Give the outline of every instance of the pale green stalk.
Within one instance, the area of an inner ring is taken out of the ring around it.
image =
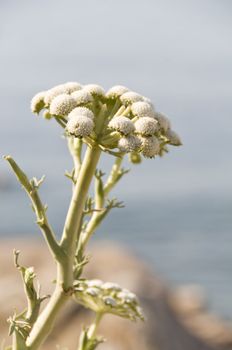
[[[105,217],[108,212],[107,209],[103,208],[104,204],[105,204],[105,200],[109,193],[116,184],[120,178],[121,166],[123,159],[123,158],[116,157],[114,165],[113,163],[112,169],[104,187],[99,189],[98,181],[96,181],[95,192],[95,202],[96,204],[95,209],[99,210],[101,209],[103,210],[94,212],[84,231],[81,234],[81,249],[84,250],[90,238]]]
[[[98,327],[103,315],[101,314],[103,313],[97,313],[95,319],[94,323],[90,326],[87,335],[88,333],[88,337],[89,339],[94,337],[96,336],[96,332],[97,328]]]

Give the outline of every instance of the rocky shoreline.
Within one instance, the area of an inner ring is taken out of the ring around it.
[[[195,287],[189,286],[173,289],[168,286],[145,264],[122,247],[109,243],[103,243],[90,247],[91,261],[87,267],[85,276],[91,278],[97,278],[107,281],[113,281],[133,291],[138,295],[145,313],[146,323],[139,322],[135,324],[112,316],[105,316],[98,332],[106,338],[107,342],[101,345],[101,350],[211,350],[227,350],[232,349],[232,325],[214,315],[210,314],[200,291]],[[5,339],[5,344],[10,343],[7,335],[8,327],[6,320],[15,310],[21,311],[26,305],[19,273],[14,267],[12,252],[14,248],[21,250],[20,262],[27,266],[33,265],[42,287],[42,295],[51,292],[53,286],[51,282],[54,277],[55,267],[42,241],[32,240],[1,240],[0,249],[0,303],[1,307],[0,320],[0,343]],[[73,349],[77,347],[78,336],[82,326],[91,323],[92,315],[86,310],[71,302],[57,323],[54,331],[42,348],[45,350],[54,349],[59,345],[59,349]]]

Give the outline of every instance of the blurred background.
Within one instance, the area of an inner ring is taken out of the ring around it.
[[[46,174],[46,180],[41,189],[41,197],[49,205],[48,214],[55,231],[60,234],[70,198],[70,182],[64,175],[64,169],[70,170],[72,165],[61,131],[54,122],[47,122],[30,113],[30,100],[35,93],[68,81],[99,84],[107,89],[114,85],[124,85],[150,98],[158,111],[162,111],[170,117],[174,129],[181,135],[184,145],[180,148],[174,148],[162,159],[148,160],[137,166],[126,165],[133,169],[119,184],[114,193],[121,200],[125,202],[127,208],[113,211],[95,237],[96,240],[111,240],[123,243],[145,260],[165,279],[176,286],[188,283],[201,285],[205,290],[212,310],[227,319],[232,319],[232,249],[231,228],[232,190],[231,135],[232,47],[231,43],[232,27],[231,16],[232,2],[211,0],[149,0],[139,1],[133,0],[83,1],[73,0],[61,1],[53,0],[27,1],[0,0],[0,93],[1,105],[0,154],[11,154],[31,177]],[[39,234],[28,200],[6,164],[0,161],[0,238],[33,237]],[[112,157],[104,156],[103,167],[110,168]]]

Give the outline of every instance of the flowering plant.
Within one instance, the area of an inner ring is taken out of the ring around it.
[[[65,175],[73,182],[72,196],[61,239],[57,239],[48,221],[46,209],[41,200],[38,191],[44,179],[28,178],[11,156],[5,156],[16,176],[27,193],[30,199],[40,228],[57,267],[56,284],[51,297],[41,297],[39,291],[34,284],[35,274],[33,268],[19,265],[19,252],[15,251],[15,264],[21,273],[27,300],[27,306],[26,310],[9,318],[10,333],[13,337],[12,350],[19,350],[28,349],[33,350],[39,349],[51,331],[57,316],[62,308],[70,298],[94,312],[96,317],[92,325],[82,331],[79,342],[78,350],[93,350],[104,340],[96,335],[98,325],[103,316],[109,313],[132,320],[143,319],[142,313],[137,297],[131,292],[114,283],[97,280],[88,280],[82,277],[84,268],[88,261],[86,254],[86,247],[89,240],[108,213],[114,208],[120,208],[124,205],[115,199],[109,199],[109,195],[112,189],[127,171],[121,167],[124,156],[128,154],[130,161],[135,164],[142,162],[142,157],[151,158],[164,155],[168,150],[168,145],[180,146],[181,142],[179,137],[171,128],[170,121],[163,114],[156,112],[150,100],[134,92],[123,86],[114,86],[107,92],[100,86],[93,84],[83,86],[75,82],[70,82],[39,93],[32,98],[31,106],[32,112],[38,114],[43,111],[43,117],[48,120],[53,119],[60,125],[68,142],[68,146],[74,162],[74,169]],[[103,180],[104,174],[97,166],[102,152],[112,155],[115,159],[112,169],[106,181]],[[93,179],[95,179],[94,196],[90,196],[89,189]],[[46,306],[40,311],[41,302],[48,299]]]

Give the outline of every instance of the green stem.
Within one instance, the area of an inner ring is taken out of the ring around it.
[[[96,335],[96,331],[99,324],[102,318],[103,314],[101,313],[97,313],[95,319],[94,323],[89,327],[88,334],[88,338],[90,339],[95,337]]]
[[[70,137],[68,137],[68,146],[70,153],[72,156],[74,164],[74,170],[75,168],[74,175],[74,180],[76,181],[81,168],[81,160],[82,144],[82,140],[78,138]]]
[[[120,170],[123,159],[123,157],[117,157],[113,166],[110,174],[108,178],[104,187],[104,193],[106,197],[108,194],[112,189],[115,185],[117,181],[118,174]]]
[[[38,191],[33,181],[30,181],[26,175],[14,160],[11,156],[4,156],[4,159],[8,161],[18,180],[21,184],[28,195],[30,199],[37,218],[37,222],[42,232],[51,252],[55,259],[59,261],[62,255],[62,252],[56,240],[55,235],[53,231],[48,222],[46,214],[46,209],[42,203],[38,193]]]
[[[123,158],[121,158],[117,157],[114,164],[113,163],[112,169],[104,187],[103,192],[100,197],[101,201],[96,200],[99,196],[99,190],[96,186],[95,191],[95,202],[99,203],[100,204],[96,206],[96,210],[97,209],[103,208],[105,201],[106,198],[109,193],[116,184],[120,178],[119,174],[121,170],[121,166],[122,164]],[[98,212],[94,212],[84,231],[81,232],[81,239],[79,243],[79,250],[84,251],[85,248],[90,238],[105,217],[107,215],[108,211],[103,209],[103,211]]]
[[[71,201],[67,216],[61,241],[61,247],[69,254],[72,264],[76,248],[77,243],[79,239],[77,236],[78,229],[80,224],[84,207],[90,184],[95,172],[96,168],[101,152],[100,147],[96,146],[92,148],[87,148],[84,160],[82,164],[81,170],[79,174],[78,179],[73,192],[73,196]],[[67,280],[68,281],[64,281],[64,286],[66,283],[68,288],[71,282]]]

